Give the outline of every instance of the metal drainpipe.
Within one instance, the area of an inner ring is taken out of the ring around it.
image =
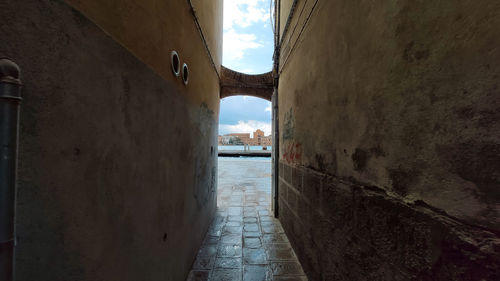
[[[20,69],[15,63],[8,59],[0,58],[0,143],[1,147],[0,158],[0,280],[10,281],[14,280],[15,240],[15,212],[16,190],[17,166],[18,145],[19,123],[21,97],[20,92],[21,87],[20,74]]]

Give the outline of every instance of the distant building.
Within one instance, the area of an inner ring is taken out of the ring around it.
[[[251,138],[249,133],[233,133],[220,136],[218,138],[219,145],[239,145],[262,146],[272,146],[272,136],[265,136],[265,132],[259,129],[253,133],[253,138]]]
[[[264,137],[264,132],[259,129],[258,129],[253,133],[253,137],[254,139],[258,137]]]
[[[250,134],[246,133],[241,134],[235,133],[231,134],[227,134],[223,136],[219,136],[219,145],[242,145],[247,144],[249,139],[250,139]]]

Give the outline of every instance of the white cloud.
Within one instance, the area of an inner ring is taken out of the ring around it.
[[[257,42],[257,38],[254,34],[244,33],[238,33],[233,29],[231,29],[224,33],[223,47],[224,51],[224,59],[233,60],[239,60],[243,58],[247,49],[251,49],[263,47],[263,45]]]
[[[236,31],[235,27],[247,28],[257,23],[269,21],[269,10],[264,7],[267,0],[224,0],[224,18],[223,22],[224,30],[223,46],[224,54],[224,60],[233,61],[241,60],[244,56],[246,50],[258,48],[265,46],[262,43],[258,42],[256,35],[251,33],[241,33]]]
[[[223,22],[224,30],[228,30],[233,29],[235,25],[242,27],[250,27],[253,23],[269,21],[270,17],[269,8],[265,7],[266,0],[224,0],[224,17]]]
[[[254,120],[250,120],[246,121],[240,120],[237,124],[233,125],[225,124],[220,124],[219,129],[221,134],[238,133],[252,133],[256,131],[258,129],[263,130],[266,136],[270,135],[272,130],[272,126],[270,122],[263,122]]]
[[[269,106],[265,108],[265,111],[268,112],[272,112],[272,108],[270,104]]]

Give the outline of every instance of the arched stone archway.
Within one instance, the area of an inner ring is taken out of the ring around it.
[[[263,74],[254,75],[246,74],[232,70],[222,66],[221,69],[221,79],[220,83],[221,87],[220,96],[221,99],[226,97],[238,95],[245,95],[259,97],[271,101],[273,90],[273,85],[272,72],[268,72]]]

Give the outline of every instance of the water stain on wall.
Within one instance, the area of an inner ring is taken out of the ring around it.
[[[294,117],[292,108],[291,107],[289,111],[285,113],[284,118],[282,138],[284,140],[289,140],[293,139],[294,135],[295,123],[295,119]]]

